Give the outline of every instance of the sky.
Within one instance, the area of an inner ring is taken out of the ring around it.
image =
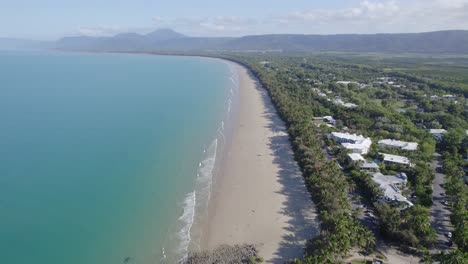
[[[189,36],[239,36],[257,34],[267,34],[292,33],[296,34],[393,33],[420,32],[453,29],[468,29],[468,0],[293,0],[148,0],[0,0],[0,37],[43,39],[55,39],[65,36],[81,35],[96,36],[108,36],[126,32],[146,33],[158,28],[170,28]]]

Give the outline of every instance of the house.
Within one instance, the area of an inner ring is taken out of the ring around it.
[[[360,171],[379,172],[379,165],[374,162],[364,162],[360,167]]]
[[[411,162],[410,161],[407,157],[395,155],[383,153],[379,153],[382,155],[383,155],[383,162],[387,164],[394,164],[408,166],[412,166]]]
[[[323,119],[324,121],[332,125],[335,125],[336,124],[336,120],[331,116],[324,116]]]
[[[378,172],[372,174],[373,179],[378,182],[384,184],[391,185],[395,185],[399,187],[400,188],[404,188],[406,185],[408,180],[407,175],[403,172],[401,172],[395,175],[383,175],[382,173]]]
[[[442,139],[444,134],[448,132],[447,130],[443,129],[430,129],[429,132],[436,140],[438,142],[440,142]]]
[[[413,151],[417,150],[418,144],[419,143],[413,142],[406,142],[397,140],[389,139],[385,139],[378,141],[378,145],[384,147],[399,149],[404,150]]]
[[[353,152],[354,153],[367,154],[372,144],[372,142],[370,138],[365,138],[365,139],[356,143],[342,143],[342,146],[347,149]]]
[[[354,108],[359,106],[353,103],[346,103],[341,99],[335,99],[333,102],[336,104],[340,105],[347,108]]]
[[[442,98],[446,100],[455,101],[457,100],[457,97],[453,95],[449,95],[451,94],[447,95],[443,95],[443,96]]]
[[[370,138],[365,138],[364,136],[360,135],[345,133],[338,132],[334,132],[329,135],[329,138],[339,143],[345,148],[349,150],[354,153],[363,154],[367,154],[371,145],[372,145],[372,142]]]
[[[366,161],[362,155],[358,153],[352,153],[348,154],[348,156],[352,162],[356,163],[360,162],[364,162]]]
[[[373,180],[380,189],[382,191],[383,197],[382,201],[389,202],[398,202],[407,204],[407,206],[413,206],[413,204],[405,197],[401,194],[401,190],[406,186],[407,182],[407,177],[405,173],[400,173],[396,175],[384,175],[381,173],[375,173],[371,175]]]
[[[365,138],[364,136],[360,135],[353,134],[347,133],[338,132],[334,132],[329,135],[329,138],[339,143],[356,143],[364,140]]]
[[[350,81],[338,81],[335,83],[340,84],[347,85],[351,83],[356,84],[360,84],[358,82]]]

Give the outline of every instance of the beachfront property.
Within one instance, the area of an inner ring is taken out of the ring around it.
[[[406,142],[397,140],[389,139],[385,139],[378,141],[378,145],[383,147],[399,149],[404,150],[413,151],[417,150],[418,144],[419,143],[413,142]]]
[[[390,154],[382,153],[378,153],[382,155],[383,155],[383,162],[387,164],[394,164],[406,166],[412,166],[411,162],[410,161],[407,157]]]
[[[444,129],[430,129],[429,132],[436,140],[436,141],[440,142],[442,140],[444,133],[445,135],[448,131]]]
[[[407,182],[407,177],[405,173],[399,173],[396,175],[384,175],[379,172],[372,174],[372,179],[380,189],[382,191],[383,197],[382,201],[389,202],[397,202],[404,203],[408,206],[413,206],[413,204],[405,197],[401,194],[401,190],[406,186]]]
[[[357,153],[362,155],[368,153],[369,149],[372,144],[372,140],[361,135],[337,132],[332,132],[329,136],[329,138],[340,144],[345,148],[349,150],[354,153]]]

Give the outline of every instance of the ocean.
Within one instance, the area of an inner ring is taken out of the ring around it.
[[[194,230],[194,224],[203,214],[210,196],[212,177],[224,140],[224,125],[229,118],[238,83],[235,70],[229,64],[219,60],[191,57],[184,57],[120,54],[99,54],[44,52],[0,52],[0,262],[15,264],[46,264],[175,263],[186,255],[189,248],[196,248],[199,233]]]

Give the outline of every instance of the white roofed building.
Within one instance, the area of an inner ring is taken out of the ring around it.
[[[442,139],[444,134],[448,132],[447,130],[443,129],[431,129],[430,128],[429,133],[433,135],[433,136],[436,140],[436,141],[440,142]]]
[[[360,170],[363,171],[375,172],[379,171],[379,165],[374,162],[367,162],[363,163],[360,167]]]
[[[413,142],[406,142],[397,140],[389,139],[385,139],[378,141],[378,144],[383,147],[394,148],[404,150],[413,151],[417,150],[418,144],[419,143]]]
[[[383,200],[390,202],[394,201],[404,203],[410,206],[414,205],[405,197],[401,193],[401,188],[405,187],[407,183],[407,177],[405,173],[400,173],[396,175],[384,175],[381,173],[373,173],[372,176],[373,181],[376,183],[381,190],[383,195]]]
[[[337,132],[334,132],[330,134],[329,138],[339,143],[345,148],[355,153],[363,154],[367,154],[372,144],[372,140],[361,135]]]
[[[329,137],[335,141],[339,143],[355,143],[361,141],[365,139],[365,137],[361,135],[352,134],[348,133],[336,132],[332,132]]]
[[[390,154],[382,153],[379,154],[383,155],[383,162],[389,164],[395,164],[407,166],[412,166],[411,162],[410,161],[407,157]]]
[[[338,81],[335,83],[340,84],[342,84],[347,85],[352,83],[355,84],[360,84],[358,82],[352,81]]]
[[[443,129],[431,129],[430,128],[429,133],[435,135],[440,134],[444,134],[448,132],[447,130]]]
[[[341,99],[335,99],[333,102],[336,104],[340,105],[347,108],[354,108],[359,106],[353,103],[347,103],[345,102]]]
[[[357,153],[352,153],[348,154],[348,157],[354,162],[364,162],[366,161],[362,155]]]
[[[331,116],[324,116],[323,119],[324,121],[330,124],[334,125],[336,124],[336,120]]]

